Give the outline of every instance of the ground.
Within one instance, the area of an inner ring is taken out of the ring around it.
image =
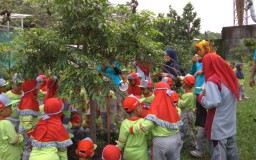
[[[256,87],[253,88],[249,87],[249,83],[248,85],[249,79],[250,67],[246,64],[244,68],[245,75],[245,79],[246,83],[245,87],[245,91],[248,97],[250,97],[249,99],[238,102],[237,109],[237,142],[239,153],[239,159],[242,160],[250,160],[255,159],[256,155],[256,151],[255,153],[256,147],[256,135],[255,137],[256,129]],[[182,151],[181,155],[181,159],[186,160],[191,160],[198,159],[191,156],[188,151]],[[206,160],[210,159],[209,156],[204,157],[206,158],[201,158],[201,160]]]
[[[256,147],[256,135],[255,137],[256,129],[256,93],[256,87],[254,88],[249,87],[248,82],[249,82],[249,78],[250,68],[247,64],[244,68],[245,75],[245,79],[246,83],[245,87],[245,91],[248,97],[250,97],[249,99],[238,102],[237,109],[237,143],[239,152],[239,156],[240,160],[250,160],[255,159],[256,155],[256,151],[255,153]],[[190,155],[189,151],[187,151],[183,150],[181,154],[181,159],[184,160],[190,160],[199,159],[197,158],[195,158]],[[98,156],[94,157],[94,160],[100,159],[101,158],[100,151],[103,147],[100,147],[98,151]],[[207,156],[203,158],[200,158],[202,160],[208,160],[210,159],[209,155],[205,155]],[[103,144],[101,145],[97,145],[99,146],[104,146],[103,141],[99,141]]]

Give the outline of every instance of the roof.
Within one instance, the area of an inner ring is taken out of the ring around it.
[[[16,19],[21,18],[19,19],[29,17],[33,15],[25,14],[11,13],[10,18],[12,19]],[[4,18],[2,17],[4,16],[0,15],[0,19]]]

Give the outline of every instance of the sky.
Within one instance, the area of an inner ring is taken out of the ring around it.
[[[178,13],[180,15],[182,14],[184,6],[189,2],[191,2],[194,8],[194,11],[196,11],[199,18],[201,18],[201,33],[204,33],[206,31],[221,33],[222,28],[225,27],[229,26],[233,26],[233,0],[138,0],[139,3],[138,10],[141,10],[146,9],[151,11],[157,14],[160,13],[168,13],[169,9],[169,5],[171,5],[173,9],[175,9]],[[127,2],[128,1],[130,2],[131,0],[109,0],[111,3],[116,4],[123,4]],[[249,24],[255,24],[251,19],[250,17],[249,20]]]

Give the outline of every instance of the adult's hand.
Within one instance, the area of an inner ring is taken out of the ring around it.
[[[203,72],[204,71],[200,70],[198,71],[193,75],[196,76],[202,74]]]
[[[249,83],[250,87],[254,87],[255,85],[255,81],[253,76],[252,79],[251,77]]]

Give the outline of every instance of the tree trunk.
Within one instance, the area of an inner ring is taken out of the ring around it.
[[[107,139],[109,145],[110,143],[110,134],[111,130],[110,125],[110,97],[108,96],[106,101],[106,105],[107,119]]]
[[[96,109],[97,105],[96,101],[92,100],[92,98],[90,95],[90,135],[93,142],[96,142]]]

